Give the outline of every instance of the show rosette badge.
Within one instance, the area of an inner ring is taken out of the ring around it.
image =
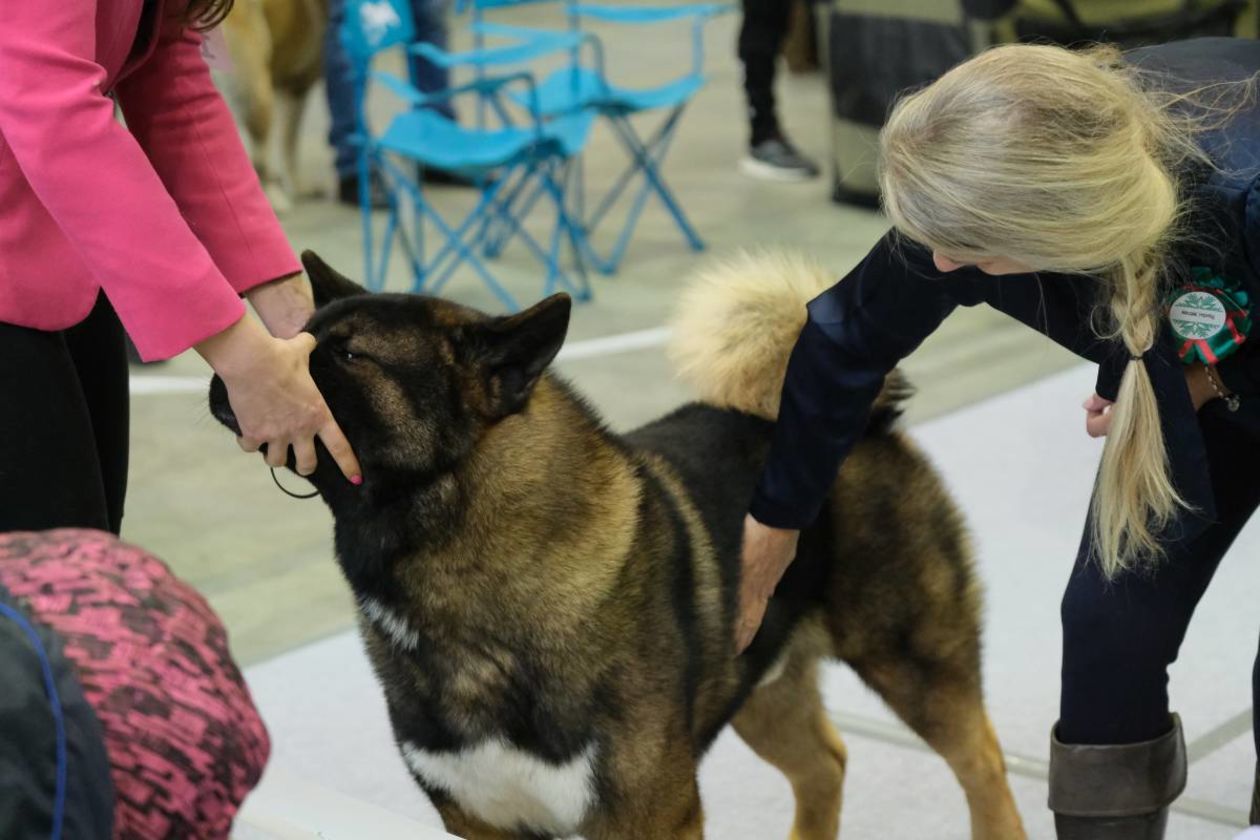
[[[1251,327],[1249,294],[1235,284],[1230,284],[1207,268],[1194,268],[1191,281],[1174,290],[1166,300],[1166,316],[1171,330],[1178,343],[1178,354],[1184,364],[1199,363],[1214,365],[1234,352],[1247,340]]]

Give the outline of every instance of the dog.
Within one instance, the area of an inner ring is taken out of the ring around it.
[[[787,360],[810,299],[829,283],[825,272],[797,258],[751,257],[703,275],[683,297],[672,354],[681,371],[699,385],[701,399],[626,435],[612,434],[572,388],[547,369],[565,339],[571,301],[557,294],[518,314],[494,318],[448,301],[411,295],[369,294],[307,251],[303,256],[318,307],[307,328],[317,339],[309,370],[362,462],[364,484],[352,487],[324,453],[311,480],[334,514],[336,558],[357,600],[360,631],[385,695],[400,755],[453,834],[468,838],[701,838],[703,830],[696,765],[727,723],[792,783],[796,804],[793,839],[829,840],[837,835],[847,751],[826,713],[817,678],[823,660],[843,660],[950,764],[967,797],[974,839],[1007,840],[1024,836],[980,688],[980,599],[962,518],[930,464],[893,424],[909,387],[891,375],[862,439],[840,472],[824,512],[801,536],[799,549],[749,650],[736,657],[733,638],[744,512],[768,449]],[[216,377],[209,393],[213,416],[240,434],[223,385]]]
[[[323,46],[329,17],[327,0],[237,0],[222,26],[232,66],[230,89],[251,142],[251,158],[274,209],[280,213],[289,212],[297,201],[312,194],[303,188],[298,166],[298,145],[300,125],[311,88],[323,77]],[[270,150],[277,111],[280,118],[281,175],[270,164]]]

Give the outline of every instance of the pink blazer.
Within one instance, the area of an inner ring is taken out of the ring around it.
[[[158,0],[158,32],[140,34],[147,45],[129,60],[140,20],[142,0],[0,0],[0,321],[45,330],[65,329],[86,317],[102,288],[144,359],[169,358],[234,323],[245,311],[239,295],[255,285],[298,271],[299,265],[262,191],[226,105],[212,83],[198,34],[170,24],[163,0]],[[115,120],[113,94],[121,106],[128,128]]]

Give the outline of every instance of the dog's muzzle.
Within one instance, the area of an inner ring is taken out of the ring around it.
[[[209,392],[209,406],[212,416],[239,437],[241,433],[240,426],[231,407],[225,385],[219,376],[215,375],[211,380]]]

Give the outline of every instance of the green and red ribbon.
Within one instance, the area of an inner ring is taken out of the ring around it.
[[[1250,296],[1238,283],[1232,283],[1208,268],[1194,267],[1188,282],[1175,289],[1165,300],[1164,313],[1175,339],[1179,342],[1178,355],[1184,364],[1202,363],[1213,365],[1232,354],[1246,341],[1251,329]],[[1207,323],[1207,318],[1218,319],[1223,307],[1224,323],[1217,325]],[[1191,317],[1196,313],[1209,313],[1198,319]]]

